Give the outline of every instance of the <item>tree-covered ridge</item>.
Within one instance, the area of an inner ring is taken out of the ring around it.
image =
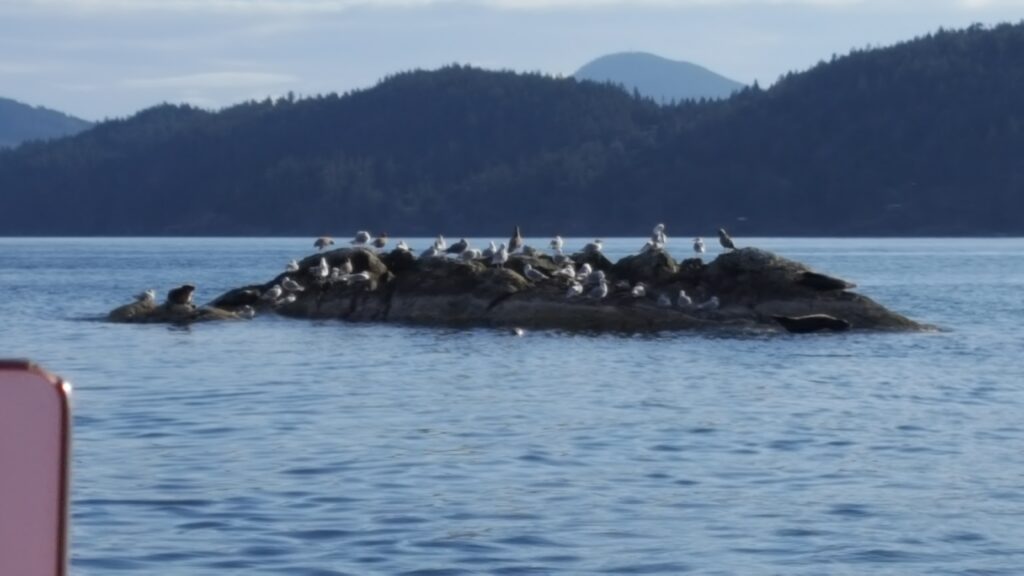
[[[888,48],[859,50],[782,79],[766,91],[753,85],[729,99],[662,106],[610,86],[531,74],[491,72],[460,66],[394,75],[370,89],[346,94],[249,102],[214,113],[181,106],[160,106],[123,120],[105,122],[75,137],[0,153],[0,193],[13,210],[0,212],[0,234],[315,234],[369,229],[407,235],[505,233],[514,223],[527,223],[535,234],[640,234],[659,220],[681,233],[705,233],[722,225],[743,234],[1024,234],[1022,185],[1024,181],[1021,126],[1024,105],[1024,24],[939,32]]]
[[[59,112],[41,107],[33,107],[11,99],[0,97],[0,148],[13,147],[25,141],[53,139],[76,133],[89,128],[92,123]]]

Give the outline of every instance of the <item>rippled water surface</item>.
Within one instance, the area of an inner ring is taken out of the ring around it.
[[[309,239],[0,239],[0,356],[32,357],[75,383],[72,575],[386,574],[1020,574],[1024,561],[1024,312],[1024,240],[892,240],[750,239],[743,244],[761,246],[859,284],[859,290],[897,311],[944,328],[937,333],[743,336],[678,334],[633,337],[532,331],[519,339],[502,330],[446,330],[275,318],[178,328],[108,324],[94,320],[147,286],[165,290],[188,280],[199,285],[198,300],[209,300],[227,288],[272,277],[288,259],[309,253]],[[614,240],[605,249],[615,258],[639,246],[639,240]]]

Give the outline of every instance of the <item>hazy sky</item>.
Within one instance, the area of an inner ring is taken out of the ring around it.
[[[0,96],[61,110],[89,119],[124,116],[160,102],[188,102],[213,109],[248,99],[287,93],[310,94],[369,87],[388,74],[414,68],[434,68],[454,61],[486,67],[569,75],[588,60],[614,51],[646,51],[699,64],[742,82],[758,81],[765,87],[786,71],[805,69],[822,59],[868,45],[886,45],[944,27],[963,27],[973,23],[1019,22],[1024,16],[1024,0],[350,0],[0,0]]]

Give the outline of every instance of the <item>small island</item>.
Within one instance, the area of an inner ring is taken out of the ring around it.
[[[433,326],[619,332],[647,332],[693,330],[750,330],[804,332],[855,330],[917,331],[931,329],[850,290],[856,285],[761,249],[748,247],[724,252],[708,263],[697,257],[678,262],[662,247],[654,247],[612,263],[597,248],[562,256],[559,250],[552,255],[527,247],[496,262],[493,256],[476,253],[453,255],[434,248],[418,257],[404,246],[386,252],[363,246],[339,248],[308,256],[268,282],[231,289],[203,307],[192,304],[192,285],[172,289],[166,302],[158,305],[152,292],[141,294],[136,302],[116,308],[108,316],[109,321],[188,323],[209,320],[242,319],[269,312],[295,318],[401,323]]]

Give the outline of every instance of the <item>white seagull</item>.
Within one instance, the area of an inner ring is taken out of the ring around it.
[[[489,247],[483,250],[482,255],[485,258],[492,258],[497,251],[497,247],[493,241],[489,241]]]
[[[590,298],[599,300],[604,298],[607,296],[609,291],[608,284],[602,279],[595,287],[588,292],[587,297]]]
[[[692,298],[684,291],[686,290],[681,289],[678,296],[677,303],[678,308],[687,309],[692,308],[693,304]]]
[[[564,241],[560,235],[557,235],[551,240],[549,245],[551,249],[557,253],[561,253],[564,245]]]
[[[731,250],[735,250],[735,245],[732,239],[729,235],[724,228],[720,228],[718,234],[719,232],[719,240],[722,247]]]
[[[297,272],[300,268],[298,262],[293,258],[286,266],[286,272]]]
[[[319,264],[315,267],[311,268],[314,277],[321,279],[325,279],[329,276],[330,272],[330,268],[325,258],[321,257]]]
[[[304,291],[304,287],[294,280],[288,277],[284,277],[281,282],[281,287],[285,290],[289,292],[295,292]]]
[[[632,288],[631,293],[632,297],[637,298],[643,298],[646,294],[646,286],[642,282],[639,282]]]
[[[503,267],[508,260],[509,256],[509,252],[505,244],[506,243],[501,243],[496,251],[492,257],[491,264],[496,266]]]
[[[712,296],[710,299],[704,302],[697,305],[697,309],[703,311],[710,310],[714,310],[718,309],[720,304],[719,300],[717,296]]]
[[[549,279],[547,275],[540,271],[533,268],[530,263],[524,263],[524,276],[528,279],[537,282]]]
[[[327,246],[334,245],[334,239],[328,236],[323,236],[316,239],[314,243],[314,247],[319,251],[325,249]]]
[[[397,250],[403,252],[411,252],[411,250],[407,243],[403,240],[397,244],[396,249]]]
[[[589,243],[584,246],[583,251],[585,255],[592,255],[597,254],[602,252],[603,246],[603,241],[600,239],[595,239],[593,242]]]
[[[447,246],[446,240],[443,236],[439,234],[435,241],[433,245],[440,253],[446,250]]]
[[[360,246],[365,245],[373,239],[370,233],[366,231],[358,231],[355,236],[354,239],[349,243]]]
[[[151,303],[155,302],[156,294],[155,289],[147,289],[145,291],[135,295],[136,301],[146,303]]]
[[[573,281],[569,286],[566,292],[566,298],[573,298],[579,296],[583,293],[583,285],[578,282]]]
[[[282,288],[279,284],[275,284],[266,291],[261,297],[261,299],[266,300],[276,300],[282,296],[283,292]]]
[[[696,237],[694,240],[693,249],[695,253],[699,255],[705,253],[705,245],[703,239],[700,237]]]

